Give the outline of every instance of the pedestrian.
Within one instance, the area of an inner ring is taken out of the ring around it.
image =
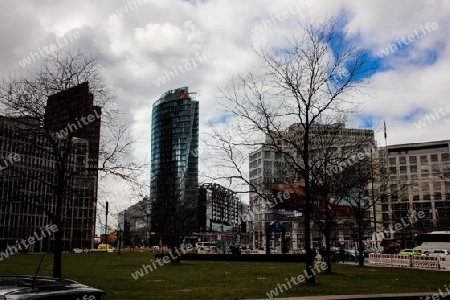
[[[340,259],[342,259],[343,264],[344,262],[344,258],[345,252],[342,246],[341,245],[339,252]]]
[[[323,263],[325,260],[325,256],[326,250],[325,252],[325,248],[323,245],[323,247],[319,249],[319,254],[321,255],[322,261]]]

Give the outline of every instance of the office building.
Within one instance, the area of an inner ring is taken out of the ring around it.
[[[98,166],[100,137],[101,117],[101,107],[94,105],[94,98],[93,94],[89,92],[89,84],[85,82],[77,86],[60,92],[49,97],[45,111],[45,120],[47,128],[58,135],[62,138],[71,136],[87,140],[89,145],[89,155],[87,163],[91,173],[96,176]]]
[[[237,196],[237,193],[218,184],[212,183],[204,183],[199,188],[199,205],[202,209],[199,209],[199,219],[200,231],[205,232],[219,232],[223,233],[232,231],[241,232],[241,223],[245,210],[245,206]]]
[[[149,210],[151,214],[150,219],[151,230],[157,237],[167,236],[169,232],[191,231],[198,227],[196,216],[194,212],[197,208],[198,198],[197,194],[198,184],[199,103],[195,98],[195,93],[190,93],[187,87],[182,87],[165,93],[153,104],[151,126],[151,169]]]
[[[150,216],[149,212],[147,211],[148,207],[148,199],[144,197],[144,199],[122,211],[118,215],[118,227],[122,232],[122,247],[131,246],[131,247],[140,246],[148,246],[150,235],[148,224],[148,220]]]
[[[301,157],[287,140],[291,137],[301,137],[304,131],[301,124],[293,124],[282,134],[284,138],[280,138],[273,140],[270,136],[266,137],[266,144],[251,153],[249,157],[250,190],[249,199],[251,222],[251,232],[253,243],[253,248],[260,249],[265,248],[265,230],[270,223],[277,220],[286,228],[290,238],[291,250],[303,249],[304,221],[299,198],[292,195],[300,196],[304,194],[304,180],[300,173],[294,174],[292,164],[288,161],[295,158],[298,164],[302,165]],[[325,125],[313,124],[310,131],[311,138],[310,153],[315,156],[317,161],[321,161],[321,152],[336,152],[353,151],[354,155],[361,153],[367,154],[375,143],[372,130],[347,128],[342,124]],[[322,236],[317,226],[312,223],[312,238],[321,241]],[[349,238],[350,233],[341,227],[340,232],[336,233],[336,239],[341,240]],[[339,209],[341,216],[346,215],[346,209]],[[293,142],[301,147],[301,139]],[[330,168],[330,174],[340,169]],[[371,213],[367,212],[367,218]]]
[[[56,213],[56,197],[55,188],[57,184],[56,168],[60,162],[55,158],[52,141],[62,147],[68,144],[67,140],[70,136],[72,147],[67,159],[67,186],[62,202],[61,218],[63,223],[63,251],[69,251],[75,247],[85,247],[90,248],[94,246],[98,178],[97,171],[100,122],[100,108],[93,106],[93,97],[86,83],[49,97],[45,118],[46,126],[45,131],[36,118],[22,117],[0,117],[0,156],[13,159],[0,172],[0,249],[4,249],[7,245],[13,245],[18,241],[32,237],[35,232],[40,233],[42,228],[53,223],[50,217]],[[52,249],[53,236],[48,236],[29,246],[28,251],[48,251]],[[77,124],[84,117],[93,121]]]
[[[407,245],[417,233],[446,230],[450,230],[450,140],[429,142],[391,145],[377,148],[377,163],[379,167],[379,176],[377,186],[381,198],[377,206],[377,232],[389,231],[391,236],[405,241]],[[409,225],[408,217],[415,212],[423,211],[423,217]],[[395,230],[395,223],[402,224],[402,218],[409,226],[402,225],[402,230]],[[394,229],[391,233],[390,228]]]

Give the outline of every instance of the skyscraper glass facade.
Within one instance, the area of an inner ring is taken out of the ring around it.
[[[198,139],[199,117],[199,104],[195,97],[195,93],[189,93],[187,86],[164,93],[152,106],[151,145],[150,212],[151,210],[150,223],[152,232],[161,233],[168,230],[175,232],[179,231],[181,227],[196,227],[191,219],[188,223],[184,218],[189,209],[195,209],[197,201],[198,171]],[[179,223],[184,223],[178,226]],[[170,222],[170,224],[163,223]]]

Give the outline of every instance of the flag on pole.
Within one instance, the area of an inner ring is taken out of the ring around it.
[[[384,134],[385,144],[387,144],[386,139],[387,141],[387,136],[386,127],[385,120],[384,123]]]

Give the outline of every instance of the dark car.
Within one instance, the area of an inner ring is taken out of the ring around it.
[[[104,291],[81,284],[72,280],[38,276],[35,278],[32,276],[0,276],[0,299],[9,300],[7,299],[22,300],[29,299],[52,300],[62,299],[67,300],[102,300],[106,299],[106,294]]]
[[[350,261],[355,261],[355,251],[358,256],[359,252],[352,249],[348,250],[349,249],[345,249],[343,254],[339,253],[339,251],[335,251],[335,252],[331,254],[331,262]],[[342,255],[344,256],[341,256]]]

